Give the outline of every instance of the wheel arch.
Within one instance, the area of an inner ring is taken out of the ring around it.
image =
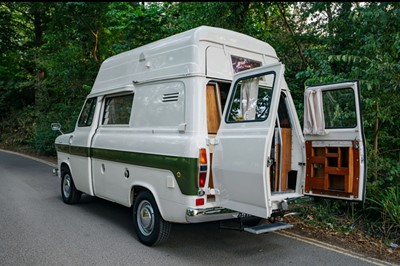
[[[165,217],[163,208],[161,208],[160,200],[157,193],[155,188],[147,184],[137,183],[138,184],[134,184],[131,186],[130,195],[130,199],[129,206],[133,208],[134,202],[137,196],[141,192],[146,191],[150,193],[153,197],[157,205],[157,207],[159,211],[162,218],[164,219],[164,217]]]
[[[65,172],[68,171],[71,173],[72,176],[71,168],[69,164],[65,162],[62,162],[60,165],[60,177],[62,177]]]

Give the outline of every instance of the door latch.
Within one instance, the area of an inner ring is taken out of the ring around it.
[[[267,163],[267,167],[269,167],[273,165],[274,161],[274,160],[269,157],[268,156]]]

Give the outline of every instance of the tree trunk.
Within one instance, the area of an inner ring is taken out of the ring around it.
[[[94,34],[95,40],[95,44],[93,50],[93,56],[95,61],[98,62],[99,62],[97,54],[98,50],[98,40],[99,42],[98,37],[99,33],[98,29],[96,32],[92,31],[93,36]]]
[[[378,160],[377,162],[378,154],[378,147],[379,149],[378,142],[379,124],[380,122],[378,117],[378,113],[380,109],[379,102],[376,106],[376,111],[377,115],[375,120],[374,133],[374,143],[373,150],[375,161],[375,166],[374,179],[377,180],[378,178]]]
[[[34,42],[36,47],[41,47],[43,43],[43,20],[41,10],[35,6],[30,7],[32,11],[34,30],[34,35],[35,33]],[[42,96],[42,88],[41,83],[45,75],[45,70],[39,67],[38,68],[36,73],[35,92],[35,105],[40,105],[40,103]],[[40,54],[35,55],[38,57],[39,55]]]

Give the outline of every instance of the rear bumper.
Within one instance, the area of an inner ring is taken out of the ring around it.
[[[186,219],[188,223],[197,223],[214,221],[232,219],[237,218],[239,214],[238,212],[228,209],[220,207],[217,207],[213,208],[204,208],[200,209],[196,208],[188,208],[186,211]]]

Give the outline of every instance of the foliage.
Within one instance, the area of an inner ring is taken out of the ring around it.
[[[349,202],[334,200],[318,198],[314,198],[311,204],[304,205],[303,207],[299,209],[303,219],[306,223],[318,228],[329,230],[335,230],[347,235],[353,233],[357,222],[361,219],[361,215],[358,214],[357,211],[360,207],[359,205]]]
[[[400,186],[390,187],[384,190],[378,188],[380,187],[373,184],[369,186],[371,186],[370,192],[367,197],[367,205],[365,209],[367,215],[370,219],[368,220],[372,221],[371,226],[372,230],[387,239],[391,239],[396,242],[400,240]]]

